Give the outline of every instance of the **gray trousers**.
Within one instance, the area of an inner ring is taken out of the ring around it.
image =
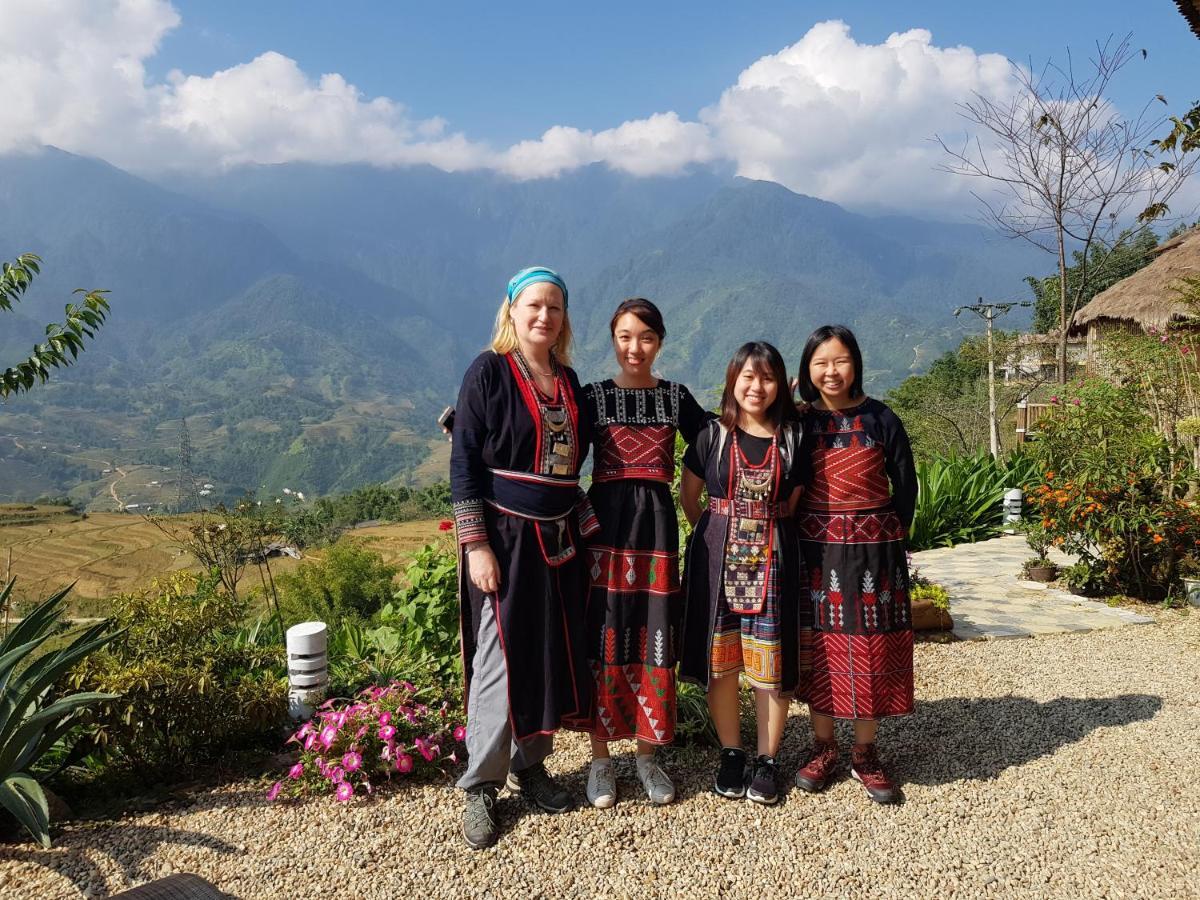
[[[520,742],[513,739],[509,709],[507,672],[492,604],[485,601],[482,607],[468,700],[466,745],[468,754],[467,768],[456,786],[465,790],[485,785],[502,786],[510,770],[519,771],[543,761],[553,750],[553,735],[537,735]]]

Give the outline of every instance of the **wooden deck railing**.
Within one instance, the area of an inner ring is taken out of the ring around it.
[[[1031,431],[1035,431],[1037,423],[1052,413],[1053,405],[1048,403],[1030,403],[1022,402],[1017,405],[1016,434],[1018,443],[1023,443]]]

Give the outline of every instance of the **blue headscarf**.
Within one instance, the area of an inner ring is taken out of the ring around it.
[[[525,288],[536,283],[550,283],[556,285],[562,293],[564,302],[564,309],[566,308],[568,293],[566,285],[562,278],[554,271],[545,267],[536,266],[523,269],[510,279],[507,289],[507,298],[510,306]]]

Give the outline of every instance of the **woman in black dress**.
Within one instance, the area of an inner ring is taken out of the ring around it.
[[[590,719],[592,690],[587,666],[583,615],[587,591],[583,538],[598,526],[578,485],[578,470],[590,444],[590,424],[580,411],[583,392],[568,362],[571,337],[565,284],[553,270],[537,267],[520,271],[511,281],[497,318],[491,349],[478,356],[464,376],[452,432],[451,485],[460,555],[461,631],[466,682],[468,767],[457,785],[467,792],[462,835],[473,849],[491,845],[498,835],[494,804],[503,783],[549,813],[566,811],[572,800],[551,779],[542,763],[552,750],[552,734],[573,719]]]
[[[673,785],[654,759],[655,747],[672,741],[676,716],[675,631],[679,609],[678,522],[671,493],[677,432],[690,444],[707,416],[685,386],[656,377],[651,370],[666,333],[661,314],[651,301],[635,297],[620,304],[609,325],[620,373],[616,377],[584,387],[585,404],[595,439],[593,482],[589,494],[602,530],[589,541],[588,564],[591,587],[588,608],[588,658],[595,687],[595,714],[591,726],[593,757],[587,787],[588,800],[599,809],[615,805],[617,793],[608,742],[636,737],[636,771],[650,801],[660,805],[674,799]]]
[[[775,760],[792,694],[799,684],[799,576],[798,549],[791,517],[800,489],[799,433],[782,358],[771,344],[754,342],[741,346],[727,368],[720,420],[708,423],[686,455],[680,501],[695,530],[689,540],[684,577],[686,582],[680,677],[708,688],[708,705],[723,748],[713,790],[722,796],[772,804],[779,798],[779,770]],[[741,745],[738,694],[739,677],[743,675],[756,692],[757,754],[749,787],[745,783],[746,755]],[[700,496],[705,489],[710,500],[702,512]]]

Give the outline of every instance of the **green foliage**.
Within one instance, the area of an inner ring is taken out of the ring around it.
[[[281,614],[287,625],[316,619],[335,626],[346,620],[363,622],[371,618],[392,596],[396,568],[385,563],[380,555],[344,537],[329,547],[321,558],[304,561],[295,571],[280,574],[276,580]]]
[[[398,522],[451,515],[449,482],[439,482],[422,489],[412,489],[403,486],[369,485],[338,496],[320,498],[311,507],[292,514],[283,524],[282,530],[287,539],[301,546],[321,546],[335,542],[348,527],[361,522],[375,520]]]
[[[919,491],[913,524],[909,533],[908,544],[911,549],[918,550],[978,541],[998,534],[1003,521],[1003,495],[1008,489],[1030,485],[1034,472],[1034,463],[1023,454],[1013,454],[1006,461],[996,462],[989,454],[981,452],[975,455],[919,461],[917,465]]]
[[[1172,128],[1164,137],[1151,143],[1161,152],[1170,152],[1177,149],[1183,153],[1193,152],[1200,148],[1200,102],[1196,102],[1193,106],[1180,117],[1170,117]]]
[[[920,584],[914,583],[910,589],[909,596],[911,601],[930,601],[935,608],[945,611],[950,611],[950,597],[948,592],[942,585],[927,581]]]
[[[719,748],[720,743],[708,709],[706,692],[701,688],[689,682],[680,681],[677,686],[677,717],[675,729],[675,739],[678,744],[697,743]]]
[[[116,637],[107,621],[85,628],[59,649],[46,649],[47,642],[58,634],[69,586],[41,602],[0,640],[0,804],[44,847],[49,847],[49,810],[45,794],[30,769],[78,724],[80,716],[91,706],[117,698],[115,693],[91,691],[53,695],[50,687],[70,669]],[[0,608],[7,608],[15,581],[11,579],[0,592]]]
[[[1043,482],[1034,493],[1044,530],[1055,544],[1080,557],[1116,591],[1149,600],[1163,599],[1173,587],[1179,561],[1200,547],[1200,509],[1182,498],[1193,475],[1188,449],[1176,447],[1155,430],[1134,389],[1098,379],[1081,383],[1060,401],[1058,413],[1040,423],[1039,439],[1030,446],[1042,469]]]
[[[108,291],[76,289],[75,293],[84,295],[80,304],[66,304],[63,324],[53,323],[45,327],[46,341],[34,347],[29,357],[0,373],[0,399],[31,389],[37,383],[45,384],[49,379],[50,369],[68,366],[77,359],[86,338],[94,337],[95,332],[104,322],[109,310],[109,301],[103,296]],[[19,302],[40,268],[40,256],[28,253],[20,255],[15,261],[0,263],[0,311],[11,311],[14,303]]]
[[[974,453],[990,446],[988,427],[988,398],[986,377],[988,356],[986,339],[980,336],[968,336],[961,341],[958,348],[937,358],[925,374],[911,376],[887,394],[886,401],[903,420],[917,458],[924,459]],[[998,420],[1002,423],[1012,412],[1017,402],[1036,386],[1027,382],[1009,383],[998,381],[996,387]],[[1018,335],[1011,332],[996,331],[993,343],[993,360],[999,366],[1016,350]],[[1001,426],[1001,441],[1011,433]]]
[[[395,627],[399,642],[437,678],[454,682],[462,676],[459,634],[460,618],[457,575],[457,561],[454,549],[444,543],[425,545],[414,557],[405,572],[406,585],[395,593],[394,602],[386,605],[379,613],[379,623]]]
[[[1069,588],[1079,594],[1091,597],[1101,596],[1108,590],[1108,580],[1103,570],[1087,560],[1081,559],[1062,570],[1059,575],[1059,579]]]
[[[426,682],[428,671],[427,660],[422,656],[416,655],[401,641],[398,629],[387,624],[372,628],[352,621],[345,621],[330,630],[328,647],[330,680],[329,691],[331,696],[348,697],[371,685],[382,685],[399,680]]]
[[[1079,250],[1073,254],[1074,264],[1067,267],[1067,290],[1068,304],[1074,302],[1077,311],[1098,294],[1147,265],[1152,259],[1151,251],[1158,245],[1158,238],[1151,229],[1142,228],[1120,233],[1111,248],[1098,243],[1093,245],[1085,267],[1083,255]],[[1049,333],[1060,328],[1060,280],[1058,274],[1043,278],[1029,276],[1025,279],[1035,298],[1033,329],[1039,333]]]
[[[172,771],[178,775],[181,766],[216,758],[226,751],[262,741],[286,718],[286,680],[282,677],[283,645],[267,646],[238,627],[246,612],[246,603],[220,591],[217,577],[177,574],[143,592],[119,596],[112,601],[115,619],[125,630],[107,649],[88,658],[64,679],[63,687],[117,693],[121,698],[101,704],[88,718],[87,734],[105,761],[130,767],[139,774]]]

